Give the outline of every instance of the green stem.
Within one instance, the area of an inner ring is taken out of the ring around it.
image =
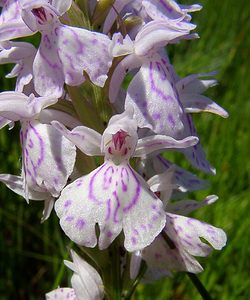
[[[188,272],[187,274],[198,291],[203,299],[206,300],[212,300],[211,296],[210,295],[199,279],[195,274],[191,273]]]
[[[119,246],[116,240],[111,247],[112,255],[112,266],[111,270],[112,274],[112,284],[113,296],[113,300],[121,300],[122,287],[121,276],[120,261]]]

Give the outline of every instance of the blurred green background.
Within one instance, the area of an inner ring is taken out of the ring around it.
[[[249,213],[250,181],[250,136],[249,132],[250,114],[249,78],[250,30],[250,4],[244,0],[235,1],[231,0],[218,1],[212,0],[202,0],[203,10],[193,14],[193,21],[198,25],[197,32],[201,35],[199,40],[183,42],[170,48],[170,54],[179,75],[183,76],[193,73],[201,73],[217,70],[219,85],[210,89],[207,94],[230,113],[230,118],[225,120],[215,115],[199,114],[194,116],[200,137],[210,161],[218,169],[215,177],[197,174],[209,179],[212,185],[205,191],[199,192],[192,196],[199,200],[208,194],[217,194],[220,198],[217,203],[192,214],[196,217],[224,229],[228,236],[228,245],[220,252],[214,252],[209,258],[200,260],[205,270],[199,277],[214,299],[227,300],[250,299],[250,237],[249,233],[250,223]],[[0,241],[0,299],[44,299],[44,294],[59,285],[64,286],[68,285],[69,273],[62,263],[63,259],[67,258],[67,248],[71,243],[62,233],[58,224],[58,219],[53,212],[49,220],[40,225],[42,203],[32,201],[28,206],[25,201],[1,185],[0,224],[1,228]],[[168,278],[149,285],[140,285],[133,299],[146,300],[165,300],[169,299],[178,300],[201,299],[198,293],[185,274],[179,273],[172,278]],[[19,174],[21,165],[18,138],[18,127],[10,131],[6,128],[0,132],[0,173]],[[1,90],[13,90],[10,81],[3,78],[9,68],[1,66]],[[192,3],[190,0],[181,3]]]

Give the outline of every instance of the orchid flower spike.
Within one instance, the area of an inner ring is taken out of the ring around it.
[[[139,250],[150,244],[161,231],[165,224],[164,212],[162,202],[150,190],[143,178],[132,169],[129,163],[130,157],[141,157],[147,154],[160,149],[189,147],[198,141],[196,137],[191,137],[178,141],[166,136],[155,135],[146,137],[138,140],[137,129],[137,123],[132,119],[133,111],[129,109],[122,114],[113,116],[102,136],[93,130],[86,127],[80,126],[70,131],[57,121],[51,124],[87,155],[104,155],[104,163],[89,174],[78,179],[66,187],[62,192],[60,197],[56,202],[55,209],[60,219],[61,226],[70,239],[79,244],[90,247],[95,247],[97,243],[96,229],[94,225],[99,224],[100,233],[99,238],[99,247],[103,249],[109,246],[114,239],[123,231],[125,237],[124,246],[129,251]]]
[[[102,280],[100,276],[96,270],[89,264],[85,261],[72,250],[71,249],[71,254],[73,262],[68,261],[64,261],[65,265],[74,272],[73,277],[72,275],[71,282],[72,288],[59,288],[50,292],[46,294],[46,300],[51,300],[55,299],[62,300],[98,300],[103,299],[104,293],[104,289]]]

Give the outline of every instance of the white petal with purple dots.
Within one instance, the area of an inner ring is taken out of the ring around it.
[[[129,251],[133,251],[141,249],[150,244],[163,228],[165,223],[165,218],[162,203],[149,189],[143,179],[128,165],[116,165],[111,162],[107,162],[88,175],[80,178],[65,188],[60,197],[56,202],[55,208],[60,220],[60,224],[67,235],[75,242],[79,244],[91,247],[95,246],[97,241],[95,229],[95,224],[98,223],[100,228],[99,247],[104,248],[108,247],[112,241],[116,238],[123,229],[125,237],[125,248]]]

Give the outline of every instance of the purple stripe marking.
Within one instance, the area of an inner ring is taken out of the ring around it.
[[[37,138],[39,142],[40,157],[38,158],[37,165],[35,166],[36,168],[39,167],[44,159],[44,144],[43,140],[41,136],[36,129],[32,126],[30,122],[29,121],[29,125],[31,129]]]
[[[126,192],[127,190],[128,185],[123,182],[126,181],[128,184],[129,182],[129,174],[127,169],[123,167],[121,171],[121,180],[122,188],[123,192]],[[125,179],[124,178],[125,176]]]
[[[167,102],[175,102],[175,100],[172,96],[168,95],[165,95],[160,89],[156,87],[155,82],[153,76],[153,63],[154,62],[150,61],[150,67],[149,72],[150,84],[151,88],[154,92],[158,94],[159,97],[163,100]],[[160,62],[158,62],[157,67],[159,71],[159,65],[161,65],[163,69],[163,67]],[[168,81],[167,80],[167,75],[164,80]],[[177,98],[177,102],[179,102],[178,100]],[[164,79],[162,78],[161,78],[162,80]],[[165,73],[166,75],[166,72]]]
[[[133,196],[132,200],[128,205],[123,208],[123,212],[125,213],[129,211],[133,206],[135,206],[139,199],[141,191],[141,184],[139,180],[134,172],[130,166],[128,165],[129,170],[131,174],[136,182],[137,186],[136,187],[135,195]]]
[[[113,193],[113,194],[116,201],[116,205],[114,213],[114,215],[113,219],[114,223],[118,223],[120,222],[117,218],[118,211],[121,205],[120,206],[120,202],[117,194],[115,190]]]
[[[111,212],[111,199],[108,199],[107,204],[106,202],[107,208],[107,212],[105,220],[106,221],[110,218]]]
[[[93,201],[97,203],[97,204],[101,204],[103,202],[99,200],[95,197],[94,192],[94,183],[96,176],[100,175],[99,174],[106,165],[106,163],[104,163],[94,174],[90,180],[88,190],[89,188],[88,198]]]

